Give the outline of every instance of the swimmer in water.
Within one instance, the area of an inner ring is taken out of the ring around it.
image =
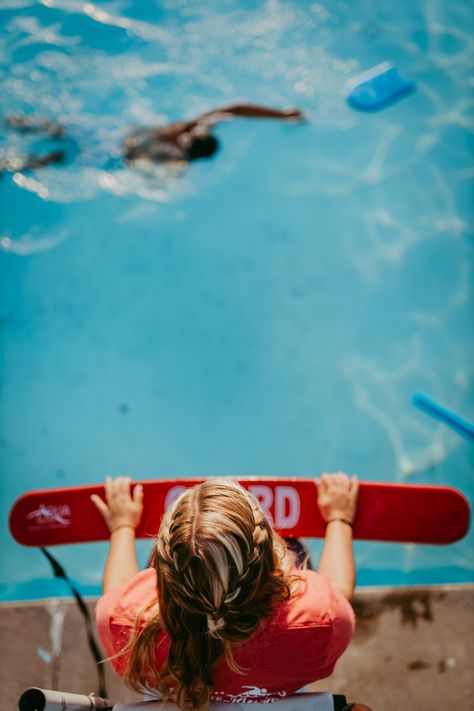
[[[212,157],[219,148],[219,142],[212,133],[212,128],[217,124],[235,117],[264,118],[292,121],[301,121],[305,119],[301,110],[292,108],[281,110],[250,104],[233,104],[206,113],[190,121],[173,123],[160,128],[139,128],[132,132],[123,142],[123,159],[128,164],[145,161],[159,164],[186,163],[199,159]],[[22,114],[6,115],[5,121],[8,127],[22,133],[36,133],[62,142],[67,136],[62,124],[40,116],[29,117]],[[52,164],[64,163],[66,159],[66,152],[62,147],[40,155],[32,153],[23,158],[15,157],[0,161],[0,173],[4,171],[17,172],[42,168]]]
[[[235,117],[264,118],[292,121],[302,121],[304,117],[302,111],[292,108],[281,110],[250,104],[233,104],[205,113],[191,121],[174,123],[161,128],[142,128],[135,131],[125,140],[123,150],[125,161],[130,162],[138,160],[147,160],[153,162],[167,162],[180,161],[189,162],[194,160],[212,157],[219,147],[219,142],[212,133],[212,128],[217,124]]]

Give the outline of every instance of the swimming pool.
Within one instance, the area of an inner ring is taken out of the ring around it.
[[[66,594],[37,551],[19,547],[8,535],[6,521],[12,501],[25,490],[97,482],[107,474],[129,474],[139,478],[228,474],[311,475],[342,468],[365,479],[451,484],[472,498],[473,446],[411,406],[410,394],[419,387],[471,419],[474,412],[472,380],[472,96],[468,79],[472,55],[472,12],[465,2],[346,3],[256,2],[112,1],[98,5],[67,0],[4,0],[0,10],[3,44],[0,74],[2,113],[20,111],[58,116],[68,127],[69,160],[64,166],[2,176],[0,232],[2,379],[1,420],[3,601]],[[309,120],[301,125],[241,119],[217,127],[222,149],[215,158],[171,175],[122,167],[119,160],[120,142],[131,127],[187,118],[235,100],[304,108]],[[472,534],[447,548],[358,543],[359,585],[473,581]],[[355,74],[388,59],[417,84],[417,92],[378,114],[358,114],[344,101],[345,82]],[[99,544],[56,549],[56,554],[84,593],[98,593],[106,547]],[[35,147],[33,138],[5,130],[1,145],[2,155],[19,155]],[[139,547],[143,564],[148,550]]]

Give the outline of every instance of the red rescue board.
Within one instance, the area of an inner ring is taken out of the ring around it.
[[[451,487],[361,482],[357,512],[354,524],[354,538],[359,540],[435,544],[448,544],[463,538],[469,529],[470,512],[469,504],[461,492]],[[17,542],[27,546],[46,546],[107,540],[110,535],[101,516],[90,499],[91,493],[105,498],[104,485],[85,486],[27,492],[17,499],[12,508],[9,521],[10,531]],[[325,525],[317,504],[317,481],[313,479],[258,477],[235,477],[241,484],[255,495],[276,530],[286,537],[324,537]],[[144,511],[137,532],[137,538],[155,537],[163,512],[183,489],[201,482],[203,478],[133,482],[142,484],[144,491]]]

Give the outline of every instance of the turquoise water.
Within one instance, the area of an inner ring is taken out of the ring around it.
[[[0,181],[1,354],[2,578],[0,600],[25,599],[66,593],[38,552],[13,543],[7,529],[8,512],[14,499],[26,490],[98,482],[107,474],[127,474],[140,478],[223,474],[312,475],[341,468],[364,479],[455,485],[472,499],[473,446],[410,405],[411,393],[419,388],[473,420],[472,172],[472,11],[466,2],[250,2],[112,1],[98,5],[66,0],[4,0],[0,7],[0,97],[2,113],[22,111],[60,117],[68,129],[68,163],[40,171],[5,174]],[[125,168],[120,161],[120,142],[131,128],[187,118],[235,100],[303,108],[309,120],[301,125],[241,119],[217,127],[221,150],[213,160],[198,162],[184,172]],[[449,548],[360,543],[356,545],[360,585],[473,581],[472,534]],[[357,113],[345,103],[345,84],[352,76],[387,59],[395,63],[402,75],[417,81],[417,92],[376,115]],[[97,544],[56,548],[57,555],[84,593],[98,592],[106,546]],[[4,129],[0,149],[5,158],[58,145]],[[140,562],[145,563],[148,544],[140,544]]]

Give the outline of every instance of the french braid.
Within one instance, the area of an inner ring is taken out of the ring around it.
[[[156,570],[159,613],[135,636],[125,677],[130,686],[138,691],[154,687],[166,698],[172,697],[182,709],[199,709],[207,707],[213,684],[213,672],[216,660],[224,654],[229,667],[240,673],[232,653],[232,645],[247,639],[255,632],[264,618],[270,615],[278,603],[290,597],[298,579],[290,574],[292,560],[284,542],[272,529],[256,499],[235,482],[228,479],[212,479],[185,491],[164,515],[156,541],[153,563]],[[171,639],[168,657],[161,669],[155,669],[154,657],[157,640],[163,629]]]

